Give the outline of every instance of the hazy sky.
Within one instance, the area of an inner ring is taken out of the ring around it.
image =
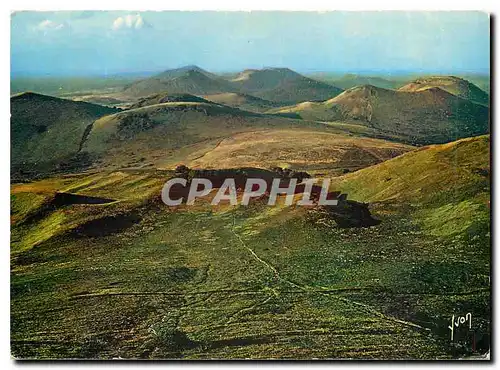
[[[361,71],[472,72],[489,72],[489,18],[486,13],[472,12],[342,12],[307,13],[299,12],[78,12],[21,12],[12,14],[11,31],[11,70],[13,75],[26,74],[44,74],[57,75],[112,74],[122,72],[154,71],[194,64],[211,71],[231,71],[269,66],[285,66],[301,72],[326,71],[353,72]]]

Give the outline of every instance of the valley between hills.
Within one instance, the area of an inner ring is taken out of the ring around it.
[[[490,348],[491,323],[490,120],[489,93],[465,78],[454,76],[420,76],[407,81],[352,75],[333,80],[318,75],[306,76],[286,68],[251,69],[229,75],[215,74],[193,65],[105,86],[94,81],[78,85],[78,90],[66,91],[49,84],[25,92],[11,82],[11,354],[16,358],[45,359],[91,358],[188,359],[453,359],[484,355]],[[191,206],[167,207],[159,198],[165,181],[178,175],[181,167],[194,174],[206,171],[250,177],[266,173],[280,178],[303,172],[314,178],[331,178],[330,189],[348,195],[342,211],[300,206],[267,206],[262,198],[247,206],[210,205],[210,195]],[[448,326],[452,317],[472,313],[472,329],[458,327],[451,342]],[[363,204],[378,224],[364,226],[357,211]]]

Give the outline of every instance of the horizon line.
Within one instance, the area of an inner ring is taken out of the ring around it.
[[[451,75],[455,74],[462,75],[472,74],[477,75],[491,75],[490,69],[486,70],[448,69],[438,69],[434,70],[430,69],[425,70],[421,69],[324,69],[295,69],[284,66],[246,67],[242,69],[236,69],[232,70],[226,69],[215,69],[203,68],[196,64],[187,64],[182,66],[162,69],[142,70],[121,70],[109,72],[86,71],[80,72],[62,72],[58,73],[25,71],[10,71],[10,79],[23,78],[82,78],[86,77],[90,78],[95,77],[105,78],[114,77],[132,77],[149,76],[167,71],[188,67],[197,67],[209,72],[217,74],[226,74],[239,73],[246,70],[259,70],[277,68],[287,68],[300,74],[311,75],[324,73],[327,74],[350,75],[348,74],[398,76],[416,74],[422,74]]]

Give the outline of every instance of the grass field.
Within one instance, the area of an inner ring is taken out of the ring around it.
[[[489,165],[489,137],[482,137],[418,150],[338,178],[331,187],[347,192],[351,200],[370,201],[372,214],[383,222],[372,228],[342,229],[315,212],[301,207],[271,207],[255,202],[251,207],[211,206],[202,201],[195,207],[166,208],[159,200],[160,187],[172,172],[156,170],[130,170],[72,175],[12,186],[11,304],[12,352],[15,357],[31,358],[339,358],[416,359],[454,358],[484,353],[489,347],[490,320],[489,249],[489,175],[484,171]],[[56,191],[109,199],[105,204],[63,204],[54,202]],[[452,316],[471,312],[473,319],[473,331],[456,330],[454,342],[450,342],[448,326]]]

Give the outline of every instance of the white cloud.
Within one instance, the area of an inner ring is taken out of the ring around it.
[[[115,19],[113,23],[112,28],[115,30],[122,28],[124,24],[124,19],[122,17],[118,17],[120,18]]]
[[[36,28],[39,30],[47,32],[48,31],[57,30],[55,31],[63,29],[66,26],[62,23],[57,23],[47,19],[47,20],[42,21],[38,24]]]
[[[143,17],[139,17],[136,21],[135,24],[135,28],[138,29],[142,28],[144,26],[144,22],[142,18]]]
[[[128,29],[137,29],[137,30],[148,27],[151,27],[142,17],[140,14],[133,15],[129,13],[128,15],[116,18],[113,22],[112,27],[113,30]]]

